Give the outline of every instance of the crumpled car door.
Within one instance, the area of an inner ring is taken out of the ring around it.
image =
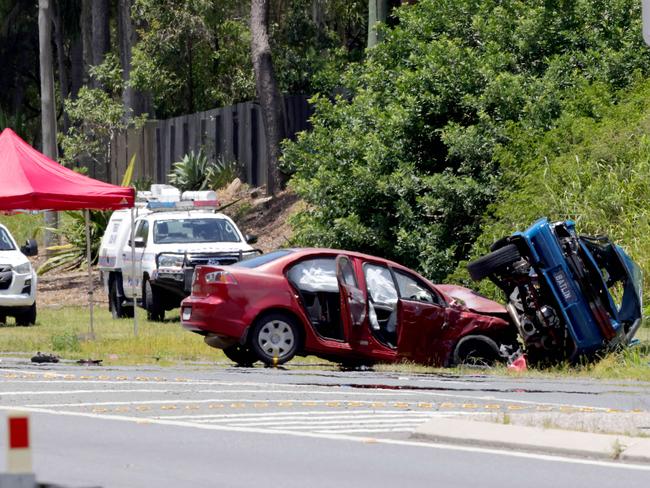
[[[397,346],[398,358],[424,364],[443,365],[446,359],[442,342],[442,335],[446,322],[446,308],[438,304],[400,299],[397,304],[397,313],[398,317],[397,328],[398,337]]]

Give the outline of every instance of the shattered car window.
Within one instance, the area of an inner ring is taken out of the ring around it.
[[[438,303],[432,292],[421,283],[414,278],[399,271],[395,270],[395,275],[399,290],[400,298],[431,303]]]
[[[372,264],[367,264],[363,267],[369,295],[373,302],[387,304],[395,304],[398,298],[397,291],[390,272],[388,268]]]
[[[295,265],[289,270],[288,275],[289,280],[297,286],[300,290],[312,292],[324,291],[325,292],[338,292],[338,285],[334,258],[319,258],[302,261]]]

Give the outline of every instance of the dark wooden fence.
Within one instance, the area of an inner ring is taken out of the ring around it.
[[[149,121],[140,129],[132,129],[120,134],[114,139],[111,158],[110,181],[118,185],[132,156],[136,155],[135,179],[148,179],[155,183],[166,183],[168,175],[174,162],[179,161],[185,154],[202,149],[208,157],[214,160],[221,158],[226,161],[236,161],[243,181],[254,186],[265,185],[267,168],[266,140],[260,105],[254,102],[247,102],[231,106],[169,119]],[[297,132],[307,130],[312,110],[305,96],[284,96],[288,137],[294,138]]]

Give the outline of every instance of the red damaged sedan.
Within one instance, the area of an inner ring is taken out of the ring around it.
[[[182,301],[181,325],[188,330],[203,335],[207,344],[222,349],[228,358],[241,365],[250,365],[259,360],[267,364],[282,364],[297,355],[314,355],[349,365],[382,362],[410,361],[440,366],[475,361],[492,362],[507,358],[517,347],[516,332],[504,307],[463,287],[448,285],[434,285],[414,271],[391,261],[354,252],[329,249],[282,249],[228,266],[200,266],[195,270],[191,296]]]

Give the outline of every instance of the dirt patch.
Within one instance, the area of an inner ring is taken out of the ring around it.
[[[88,302],[88,279],[86,270],[68,272],[53,271],[39,277],[37,288],[37,306],[54,308],[68,306],[87,306]],[[99,271],[93,268],[93,301],[96,305],[98,303],[107,307],[108,299],[106,294],[103,290]]]

